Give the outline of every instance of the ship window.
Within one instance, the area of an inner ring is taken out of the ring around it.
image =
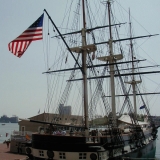
[[[99,160],[107,159],[107,153],[105,152],[101,152],[103,153],[99,153]]]
[[[61,159],[63,159],[61,160],[66,159],[65,153],[59,153],[60,160]]]
[[[100,160],[104,159],[102,158],[103,154],[101,154],[103,153],[99,154],[99,160]]]
[[[44,157],[44,153],[43,150],[39,150],[39,155],[42,157]]]
[[[86,153],[79,153],[79,159],[82,160],[86,160]]]

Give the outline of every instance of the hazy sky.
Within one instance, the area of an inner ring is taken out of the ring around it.
[[[0,59],[0,116],[4,114],[9,116],[16,115],[21,118],[27,118],[36,115],[40,108],[40,112],[43,112],[44,110],[46,100],[47,90],[46,76],[41,73],[46,70],[44,60],[42,41],[37,41],[32,43],[22,57],[18,58],[11,53],[8,49],[8,43],[14,39],[18,36],[25,30],[42,14],[44,9],[48,11],[55,23],[59,26],[63,17],[65,6],[64,1],[67,2],[67,0],[22,0],[24,1],[16,0],[0,0],[0,17],[1,21],[0,30],[0,47],[1,45]],[[159,34],[160,32],[160,0],[117,0],[119,4],[119,2],[123,2],[124,9],[128,10],[129,6],[130,7],[132,15],[137,23],[147,32],[144,33]],[[150,41],[147,41],[146,44],[147,49],[145,50],[150,57],[154,59],[157,64],[160,64],[160,35]],[[160,115],[160,107],[158,101],[151,109],[151,113],[155,115],[155,114]],[[137,35],[139,30],[135,28]]]

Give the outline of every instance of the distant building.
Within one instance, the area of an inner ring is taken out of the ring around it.
[[[64,104],[60,104],[59,109],[59,114],[62,115],[71,115],[71,106],[64,106]]]
[[[19,120],[17,116],[7,117],[7,115],[3,115],[2,117],[1,115],[0,122],[1,123],[18,123],[18,119]]]

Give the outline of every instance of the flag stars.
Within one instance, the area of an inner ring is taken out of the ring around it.
[[[36,27],[42,27],[43,23],[43,16],[45,15],[43,15],[38,19],[37,20],[37,21],[32,24],[29,28]]]

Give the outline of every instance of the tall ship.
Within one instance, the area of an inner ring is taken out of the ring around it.
[[[148,95],[154,93],[144,92],[143,79],[143,75],[159,73],[160,71],[156,69],[153,71],[144,71],[147,69],[152,69],[157,66],[145,66],[145,59],[137,55],[137,40],[155,37],[158,34],[134,36],[132,29],[132,18],[129,10],[127,13],[128,17],[127,21],[120,22],[118,19],[120,15],[115,16],[116,12],[116,1],[108,0],[104,1],[84,0],[70,0],[67,4],[65,14],[61,26],[57,27],[46,9],[42,16],[28,28],[26,32],[22,33],[22,36],[18,37],[8,45],[10,51],[20,58],[33,40],[38,40],[42,39],[42,26],[43,28],[43,39],[45,39],[45,47],[47,56],[46,61],[47,71],[42,73],[47,77],[48,90],[45,113],[55,113],[53,117],[50,117],[45,114],[44,121],[30,120],[30,122],[42,124],[37,133],[32,133],[32,143],[30,147],[26,147],[26,153],[30,159],[37,160],[47,159],[66,160],[118,160],[130,158],[154,158],[156,150],[157,127],[154,123],[150,114],[148,102],[146,102]],[[95,124],[95,119],[100,116],[104,118],[103,123]],[[71,114],[83,117],[80,122],[76,116],[72,119],[72,123],[67,123],[71,121]],[[48,19],[45,28],[43,21],[44,17]],[[37,33],[37,38],[34,37],[36,33],[27,34],[33,30]],[[143,111],[143,115],[138,114],[139,109]],[[68,108],[64,106],[73,106]],[[55,13],[56,17],[59,14]],[[63,119],[64,114],[66,118]]]

